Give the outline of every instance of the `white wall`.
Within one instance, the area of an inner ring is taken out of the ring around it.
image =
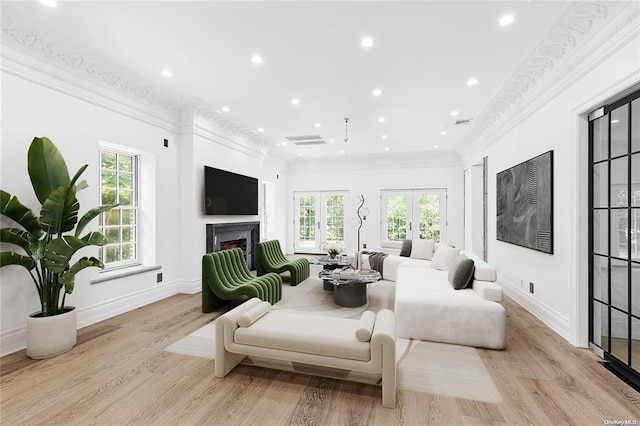
[[[611,87],[623,88],[639,81],[640,59],[640,38],[635,38],[533,113],[470,162],[478,162],[485,155],[489,157],[488,180],[488,261],[497,268],[501,282],[509,294],[561,335],[576,345],[585,346],[588,308],[586,294],[588,283],[586,279],[587,261],[584,257],[587,242],[585,176],[587,141],[584,129],[587,123],[580,115],[603,104],[611,94]],[[554,255],[546,254],[496,240],[496,173],[549,150],[554,150]],[[528,282],[535,282],[535,294],[528,293]],[[521,279],[525,284],[521,288]]]
[[[351,226],[351,220],[355,218],[358,204],[353,202],[353,197],[362,194],[365,199],[364,207],[368,208],[369,214],[361,230],[361,244],[366,243],[369,249],[379,246],[381,238],[381,211],[380,198],[381,190],[398,189],[447,189],[448,198],[447,205],[448,222],[447,233],[447,243],[461,247],[463,243],[463,169],[456,155],[454,161],[444,161],[442,166],[437,165],[435,161],[425,165],[394,163],[392,159],[382,167],[367,160],[353,162],[346,171],[343,163],[338,167],[332,167],[330,162],[323,161],[320,168],[308,167],[306,163],[290,166],[287,205],[287,235],[288,239],[287,252],[293,252],[293,218],[294,212],[293,193],[297,191],[318,191],[322,190],[337,191],[348,191],[346,218],[347,226],[345,238],[348,249],[354,249],[357,245],[357,228]]]
[[[68,304],[77,306],[81,326],[166,296],[179,279],[178,261],[174,249],[180,242],[176,226],[179,214],[174,202],[178,196],[178,168],[175,135],[167,131],[3,72],[2,77],[2,129],[1,188],[19,197],[22,203],[39,212],[39,205],[32,190],[26,167],[28,146],[35,136],[47,136],[55,143],[65,157],[72,175],[84,164],[90,165],[83,177],[90,186],[78,194],[81,208],[80,215],[99,204],[98,141],[103,140],[145,152],[155,162],[157,173],[155,177],[156,191],[146,191],[143,187],[141,197],[152,198],[155,205],[155,227],[161,231],[156,234],[155,263],[163,266],[161,270],[141,274],[133,277],[93,284],[88,282],[99,275],[97,269],[87,269],[78,274],[74,293],[67,297]],[[24,269],[16,266],[0,268],[1,292],[0,304],[1,320],[0,335],[4,343],[11,344],[22,341],[27,314],[40,310],[38,299],[34,285]],[[156,283],[156,272],[163,272],[163,283]],[[97,255],[88,248],[78,253],[82,255]],[[163,145],[163,138],[173,141],[167,149]],[[2,218],[2,226],[11,226],[10,220]],[[17,250],[8,245],[1,250]],[[97,220],[91,224],[97,226]]]
[[[205,251],[205,224],[211,223],[259,220],[259,216],[203,216],[203,166],[208,165],[274,182],[277,220],[275,227],[278,238],[285,240],[285,206],[286,168],[283,161],[252,152],[250,148],[234,149],[238,142],[228,135],[217,133],[215,137],[203,138],[193,121],[185,123],[163,122],[163,126],[151,124],[20,78],[2,71],[2,111],[0,188],[19,197],[22,203],[39,212],[39,204],[33,193],[26,168],[28,146],[35,136],[48,136],[64,155],[72,175],[83,163],[90,166],[83,176],[90,186],[78,194],[82,213],[100,204],[98,191],[99,141],[104,141],[144,153],[144,163],[153,162],[155,173],[150,177],[152,185],[141,186],[141,196],[155,208],[141,217],[141,226],[150,237],[151,244],[144,248],[146,266],[161,265],[162,269],[93,284],[89,282],[99,276],[98,269],[87,269],[78,274],[74,292],[67,297],[67,304],[78,307],[78,326],[82,327],[180,292],[193,293],[201,289],[201,258]],[[25,270],[16,266],[0,268],[0,347],[3,354],[24,348],[26,341],[25,329],[27,315],[40,309],[36,290]],[[3,245],[2,250],[21,250],[15,246]],[[2,226],[13,226],[10,220],[2,218]],[[163,283],[156,282],[158,272],[163,272]],[[80,255],[97,255],[86,248]],[[162,141],[169,139],[169,147],[165,148]],[[175,128],[173,133],[165,128]]]
[[[276,198],[275,214],[277,218],[276,233],[279,239],[284,240],[284,217],[279,210],[282,205],[286,183],[284,172],[285,167],[283,163],[273,158],[266,160],[259,156],[251,156],[217,142],[223,142],[218,135],[185,131],[181,137],[181,186],[184,190],[180,218],[180,227],[183,240],[181,248],[181,275],[187,287],[194,291],[199,291],[201,284],[201,260],[206,248],[206,224],[256,221],[260,221],[261,215],[247,216],[208,216],[203,213],[204,181],[204,166],[222,169],[274,183]]]

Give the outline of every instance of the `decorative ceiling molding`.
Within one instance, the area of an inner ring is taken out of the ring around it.
[[[267,149],[277,147],[276,143],[261,135],[257,135],[245,126],[216,111],[198,99],[187,100],[168,94],[163,90],[142,82],[140,78],[129,71],[108,62],[99,60],[77,49],[48,30],[41,23],[31,20],[3,3],[1,21],[2,43],[2,69],[15,75],[146,122],[165,128],[176,129],[187,115],[206,120],[219,131],[216,142],[227,133],[232,141],[242,140],[245,146],[254,147],[258,154],[263,156]]]
[[[625,43],[638,31],[637,19],[640,12],[640,3],[634,2],[613,3],[609,2],[570,2],[566,11],[525,61],[472,122],[469,128],[461,138],[462,156],[465,163],[471,161],[484,149],[519,123],[524,117],[521,112],[525,111],[530,114],[609,56],[611,52]]]
[[[346,155],[322,157],[297,158],[289,163],[288,172],[307,172],[343,170],[354,171],[363,170],[433,168],[463,166],[456,151],[442,151],[425,151],[390,153],[376,153],[353,155]]]

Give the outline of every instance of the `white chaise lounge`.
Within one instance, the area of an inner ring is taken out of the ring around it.
[[[308,315],[270,310],[270,304],[253,298],[216,319],[215,337],[216,341],[215,373],[216,377],[224,377],[248,355],[287,361],[342,369],[382,374],[382,404],[389,408],[395,407],[396,393],[396,327],[395,314],[389,310],[382,310],[377,315],[369,311],[365,312],[360,320]]]

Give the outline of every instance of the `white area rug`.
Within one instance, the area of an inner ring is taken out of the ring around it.
[[[398,360],[397,383],[398,388],[408,390],[435,394],[492,403],[502,403],[502,398],[475,349],[470,347],[398,338],[396,351]],[[283,298],[271,309],[279,309],[314,315],[358,318],[366,310],[378,311],[382,309],[393,309],[394,303],[395,283],[382,281],[368,286],[368,303],[364,306],[356,308],[343,308],[334,304],[332,292],[323,290],[322,281],[316,278],[319,268],[313,264],[311,277],[295,287],[283,285]],[[332,369],[254,357],[248,357],[242,362],[245,364],[372,384],[380,383],[380,376],[342,370]],[[215,358],[214,321],[167,347],[164,351],[212,359]]]

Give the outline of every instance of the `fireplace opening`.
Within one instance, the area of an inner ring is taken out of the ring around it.
[[[225,241],[220,242],[220,250],[226,250],[236,248],[242,249],[245,261],[247,260],[247,241],[246,237],[241,239],[237,239]]]
[[[248,267],[251,271],[256,269],[256,245],[260,240],[260,233],[259,222],[241,222],[237,223],[206,224],[206,253],[215,252],[238,247],[242,249]]]

